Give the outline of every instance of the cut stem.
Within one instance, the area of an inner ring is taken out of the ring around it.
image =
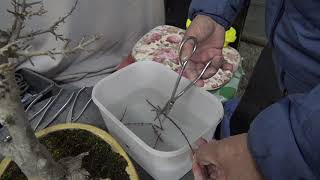
[[[161,130],[162,130],[161,127],[158,126],[158,125],[151,123],[125,123],[125,125],[130,126],[130,125],[137,126],[153,126]]]
[[[124,122],[123,121],[126,115],[127,111],[127,106],[126,106],[123,114],[122,115],[122,116],[120,120],[120,122]]]
[[[180,132],[183,136],[187,142],[189,147],[192,152],[193,154],[194,152],[194,151],[187,137],[180,127],[175,123],[173,119],[169,117],[166,113],[162,113],[162,115],[172,123]],[[146,99],[147,103],[153,107],[156,111],[157,113],[161,111],[160,107],[159,106],[157,107],[151,103],[148,99]],[[161,125],[161,130],[163,130],[162,123]],[[159,122],[161,123],[161,121],[159,118]],[[157,115],[158,117],[158,114]]]
[[[163,114],[168,120],[176,126],[176,127],[181,133],[184,137],[188,144],[190,149],[194,155],[194,151],[187,137],[180,127],[174,122],[174,120],[167,115],[165,114]]]

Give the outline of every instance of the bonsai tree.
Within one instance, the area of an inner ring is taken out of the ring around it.
[[[14,161],[28,178],[33,180],[44,179],[48,180],[61,179],[75,179],[79,180],[87,178],[89,174],[83,169],[81,169],[81,164],[82,158],[87,154],[81,154],[76,157],[71,157],[55,162],[48,151],[37,139],[34,132],[28,122],[27,116],[20,99],[20,91],[15,79],[15,63],[17,59],[23,59],[32,63],[32,58],[36,56],[49,56],[54,60],[56,55],[66,55],[85,50],[87,46],[93,43],[101,37],[96,35],[88,39],[84,38],[73,47],[69,47],[69,40],[62,35],[55,32],[62,23],[71,15],[77,6],[78,0],[76,2],[70,11],[65,16],[61,17],[50,26],[45,28],[28,32],[25,32],[24,28],[27,20],[35,16],[42,16],[47,12],[44,7],[41,1],[32,2],[25,0],[11,0],[13,10],[8,10],[14,17],[13,24],[9,30],[0,29],[0,123],[8,132],[8,136],[0,142],[0,153]],[[50,34],[56,38],[56,40],[65,42],[65,46],[60,49],[57,48],[44,51],[33,51],[30,42],[39,36],[45,34]]]

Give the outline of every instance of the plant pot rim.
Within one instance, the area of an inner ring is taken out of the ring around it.
[[[107,143],[112,147],[113,151],[118,153],[127,161],[128,165],[126,169],[126,171],[128,174],[131,180],[139,180],[136,170],[133,165],[133,164],[127,154],[118,142],[109,134],[105,131],[96,127],[90,125],[79,123],[68,123],[66,124],[61,124],[49,127],[35,133],[36,137],[39,138],[43,137],[48,134],[54,132],[69,129],[79,129],[84,130],[90,132],[104,140]],[[2,176],[9,164],[10,164],[11,160],[7,158],[5,158],[0,164],[0,177]]]

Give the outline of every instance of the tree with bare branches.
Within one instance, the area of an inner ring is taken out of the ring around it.
[[[58,34],[57,30],[73,12],[78,4],[78,0],[76,2],[70,11],[65,16],[61,17],[50,26],[45,28],[28,32],[24,31],[26,21],[35,16],[41,16],[48,12],[44,8],[42,1],[20,0],[11,0],[13,9],[7,11],[14,16],[14,20],[10,30],[6,31],[0,28],[0,124],[9,131],[9,135],[4,141],[0,141],[0,154],[1,154],[13,160],[27,177],[32,180],[44,179],[48,180],[63,179],[75,179],[79,180],[88,178],[88,172],[81,168],[81,162],[82,158],[86,154],[82,154],[76,157],[63,159],[58,162],[55,162],[48,151],[38,140],[28,122],[26,113],[20,99],[20,92],[15,80],[14,70],[16,59],[22,59],[32,62],[32,58],[36,56],[49,56],[54,60],[56,55],[68,55],[82,51],[86,51],[87,47],[92,44],[101,37],[96,35],[88,39],[84,38],[73,47],[69,46],[70,40],[65,38],[62,34]],[[31,41],[39,36],[45,34],[50,34],[55,37],[57,41],[61,41],[65,42],[65,46],[61,49],[52,49],[44,51],[32,51]]]

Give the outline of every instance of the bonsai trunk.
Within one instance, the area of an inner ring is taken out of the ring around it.
[[[8,62],[7,57],[0,56],[0,122],[8,131],[10,135],[6,139],[4,142],[0,142],[0,153],[5,156],[13,160],[27,177],[32,180],[44,179],[48,180],[63,179],[67,178],[67,170],[61,165],[53,160],[50,154],[45,147],[40,144],[28,122],[26,113],[21,103],[19,89],[16,83],[13,68]]]

